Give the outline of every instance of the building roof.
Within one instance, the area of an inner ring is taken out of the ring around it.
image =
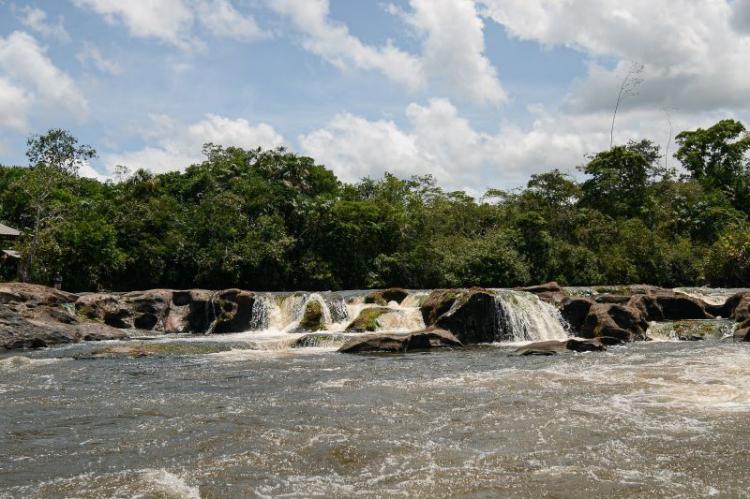
[[[0,236],[19,236],[21,232],[13,228],[0,223]]]
[[[0,253],[14,259],[20,259],[20,253],[14,250],[1,250]]]

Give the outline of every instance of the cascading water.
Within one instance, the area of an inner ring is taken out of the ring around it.
[[[505,339],[516,342],[556,340],[563,340],[569,337],[568,331],[563,325],[565,323],[558,309],[552,305],[541,300],[535,295],[525,292],[501,290],[497,292],[495,300],[498,325],[497,329],[499,334]]]

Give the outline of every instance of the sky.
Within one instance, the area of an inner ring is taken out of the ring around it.
[[[158,172],[178,170],[200,161],[203,143],[266,148],[281,146],[316,159],[347,182],[380,177],[387,171],[402,177],[432,174],[442,186],[480,196],[488,188],[516,188],[525,184],[530,175],[556,168],[575,175],[588,154],[608,148],[613,110],[624,78],[630,78],[615,125],[615,143],[649,137],[672,155],[674,135],[681,130],[706,127],[725,117],[747,121],[750,105],[750,0],[347,0],[0,0],[0,164],[25,164],[25,138],[55,127],[69,129],[81,142],[95,146],[100,156],[81,170],[83,175],[106,179],[118,164]]]

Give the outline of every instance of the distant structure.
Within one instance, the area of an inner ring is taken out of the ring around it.
[[[12,249],[2,249],[0,252],[0,280],[11,280],[17,277],[20,259],[20,253]],[[0,223],[0,248],[8,246],[20,236],[21,232],[13,228]]]

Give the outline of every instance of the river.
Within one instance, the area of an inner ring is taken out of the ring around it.
[[[540,357],[511,357],[512,347],[502,344],[425,354],[352,356],[335,353],[332,348],[256,349],[245,333],[201,341],[202,352],[154,357],[86,359],[86,354],[103,344],[82,344],[0,357],[0,497],[374,497],[385,496],[478,497],[748,497],[747,450],[750,439],[750,346],[720,341],[689,342],[660,341],[612,347],[606,352]],[[196,341],[178,337],[157,340],[175,345],[196,345]]]

